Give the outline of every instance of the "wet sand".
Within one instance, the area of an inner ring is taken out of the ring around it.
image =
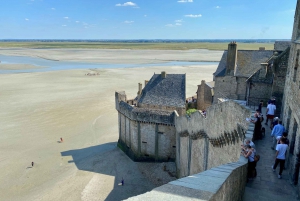
[[[138,89],[138,83],[150,79],[154,72],[159,74],[162,70],[171,73],[186,73],[187,79],[187,97],[194,95],[202,79],[210,81],[217,65],[198,66],[148,67],[144,69],[141,64],[141,68],[88,70],[70,70],[50,72],[10,74],[0,74],[0,159],[0,190],[1,200],[116,200],[120,200],[149,191],[156,186],[140,170],[138,164],[133,162],[116,147],[118,136],[117,113],[115,109],[114,96],[115,91],[125,90],[129,98],[134,97]],[[207,57],[207,61],[219,57],[219,52],[212,52],[212,57]],[[123,176],[125,183],[124,187],[119,185]],[[177,54],[166,56],[176,60]],[[81,57],[96,57],[97,54],[87,55]],[[108,58],[105,62],[116,60],[113,58]],[[118,62],[126,62],[127,60],[118,59]],[[62,136],[64,143],[58,142]],[[33,160],[35,162],[34,167],[30,167]],[[97,75],[87,77],[88,73]],[[92,58],[92,62],[100,58]],[[66,51],[65,58],[69,57]],[[148,59],[141,61],[147,63]],[[23,54],[29,54],[27,50]],[[134,56],[130,59],[134,61]],[[0,54],[4,53],[1,49]]]

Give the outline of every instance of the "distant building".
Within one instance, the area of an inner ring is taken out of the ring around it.
[[[198,85],[197,96],[197,109],[202,111],[207,109],[208,107],[212,105],[213,101],[214,93],[214,82],[206,82],[203,80],[202,80],[200,85]]]
[[[234,41],[228,44],[228,50],[224,52],[218,67],[214,75],[215,86],[214,95],[214,103],[218,102],[219,98],[242,100],[246,100],[248,105],[257,105],[261,99],[265,102],[273,96],[274,96],[279,100],[275,103],[278,104],[280,109],[283,92],[283,82],[284,84],[290,42],[286,41],[275,41],[274,50],[266,50],[263,48],[259,48],[259,50],[237,50],[237,45]]]
[[[139,88],[136,99],[131,100],[127,100],[125,92],[116,92],[115,96],[116,100],[116,109],[118,110],[119,128],[119,145],[134,161],[174,161],[176,149],[175,128],[174,118],[175,112],[180,115],[185,115],[186,87],[186,78],[185,74],[167,74],[163,72],[160,74],[154,74],[150,80],[145,82],[146,86],[142,90],[142,84],[139,82]]]

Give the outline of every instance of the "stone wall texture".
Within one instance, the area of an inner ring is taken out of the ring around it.
[[[175,113],[161,110],[152,110],[148,108],[137,108],[131,105],[126,102],[126,95],[124,91],[120,93],[116,92],[116,102],[116,109],[118,110],[119,136],[119,144],[127,155],[136,161],[175,161],[176,145],[174,119]]]
[[[237,99],[238,97],[236,94],[237,88],[237,84],[236,77],[232,76],[226,76],[222,77],[215,77],[214,97],[214,103],[218,103],[218,98],[222,98]]]
[[[213,105],[207,110],[206,118],[199,112],[192,113],[191,117],[183,116],[176,116],[175,119],[177,144],[176,153],[177,176],[180,178],[195,173],[196,170],[204,170],[234,161],[238,161],[240,154],[240,146],[244,137],[245,132],[250,124],[245,120],[251,116],[251,111],[244,107],[233,101],[227,101],[222,103]],[[200,162],[199,156],[203,157]]]
[[[205,109],[212,105],[212,91],[211,86],[210,88],[207,84],[206,85],[204,80],[202,80],[201,83],[201,85],[198,85],[197,96],[197,109],[200,110],[207,110]]]
[[[300,15],[299,17],[300,9],[300,1],[298,1],[296,10],[295,15],[292,42],[289,56],[287,72],[286,76],[284,92],[283,101],[283,110],[281,116],[283,120],[283,124],[288,131],[288,135],[290,142],[290,144],[287,159],[287,168],[289,172],[290,179],[295,185],[298,184],[298,193],[300,193],[299,178],[299,171],[297,163],[300,161],[300,131],[299,127],[300,119],[300,77],[299,60],[300,44],[298,39],[300,36],[300,26],[299,28],[300,20]]]

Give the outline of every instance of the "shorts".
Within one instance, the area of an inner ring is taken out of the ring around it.
[[[274,115],[267,114],[267,119],[269,119],[273,120],[274,119]]]

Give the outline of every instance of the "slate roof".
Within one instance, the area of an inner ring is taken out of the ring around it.
[[[287,48],[291,46],[291,41],[275,41],[274,48],[275,51],[283,51],[287,49]]]
[[[164,106],[181,107],[185,107],[186,85],[186,75],[184,74],[166,74],[166,78],[162,78],[160,74],[154,74],[145,87],[142,91],[141,97],[138,102],[139,103],[153,105]]]
[[[262,50],[264,51],[256,50],[238,50],[237,53],[237,66],[235,74],[235,76],[240,77],[248,77],[250,76],[259,69],[261,68],[261,63],[265,63],[273,54],[273,51],[269,50]],[[216,71],[214,74],[217,77],[225,76],[226,71],[227,57],[227,51],[224,51],[223,55]]]

